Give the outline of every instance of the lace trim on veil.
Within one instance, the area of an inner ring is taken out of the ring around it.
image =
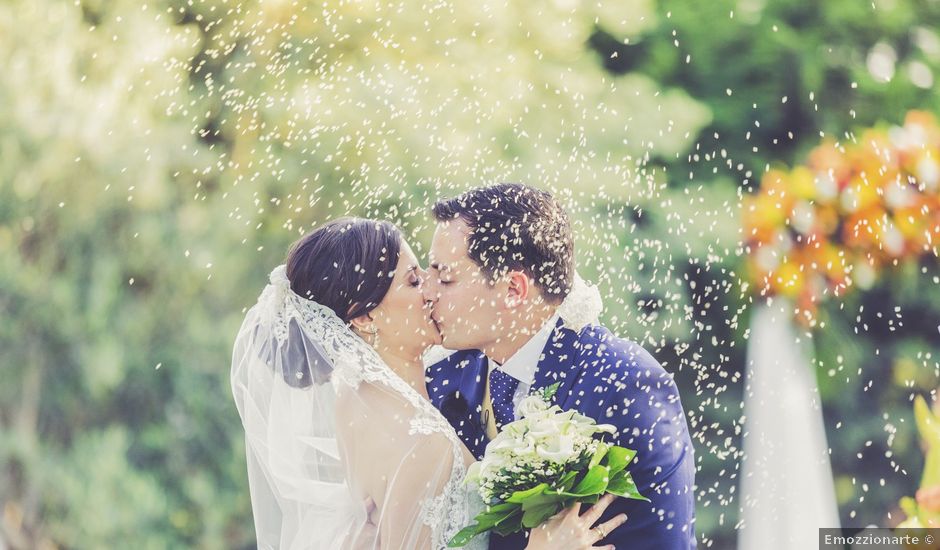
[[[331,381],[335,388],[342,384],[355,388],[362,382],[382,384],[400,394],[418,412],[410,421],[410,434],[444,434],[451,444],[453,455],[452,471],[442,493],[422,503],[422,521],[431,528],[433,548],[445,547],[450,538],[470,522],[463,481],[466,474],[462,450],[463,444],[450,424],[432,404],[390,369],[371,346],[367,344],[327,307],[298,295],[291,290],[285,266],[281,264],[270,273],[270,284],[263,291],[258,303],[273,308],[275,337],[282,341],[287,338],[289,320],[294,319],[300,323],[307,335],[321,345],[333,366]]]

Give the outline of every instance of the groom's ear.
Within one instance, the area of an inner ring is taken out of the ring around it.
[[[505,305],[509,308],[514,308],[523,305],[530,297],[530,293],[532,282],[524,272],[520,271],[510,271],[508,274],[508,287],[505,299]]]

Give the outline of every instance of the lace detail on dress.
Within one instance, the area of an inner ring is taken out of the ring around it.
[[[434,417],[423,414],[418,414],[410,420],[410,424],[409,435],[420,434],[428,435],[437,431],[438,425]]]
[[[422,521],[432,530],[432,548],[444,548],[452,537],[472,519],[463,482],[466,475],[466,468],[463,462],[463,444],[450,424],[433,405],[387,366],[376,351],[351,330],[332,310],[316,302],[299,296],[290,289],[290,282],[286,275],[286,266],[280,265],[271,272],[270,282],[259,299],[259,306],[275,308],[275,337],[282,341],[287,338],[291,319],[301,323],[305,333],[315,340],[332,364],[331,383],[336,387],[341,384],[356,388],[364,381],[382,384],[400,394],[417,412],[410,422],[410,433],[430,434],[442,433],[451,444],[453,456],[452,471],[442,493],[422,502]]]

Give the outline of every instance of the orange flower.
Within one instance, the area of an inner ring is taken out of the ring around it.
[[[844,285],[848,277],[848,267],[845,253],[841,249],[830,242],[826,242],[821,244],[814,252],[812,256],[812,261],[816,263],[816,270],[824,274],[831,286]]]
[[[925,143],[935,146],[940,142],[940,127],[935,116],[931,112],[917,110],[913,110],[908,112],[905,118],[904,127],[906,129],[922,132]]]
[[[840,206],[842,211],[848,213],[862,212],[881,203],[882,201],[878,191],[878,185],[868,178],[867,174],[859,174],[851,179],[849,183],[842,191],[840,195]]]
[[[831,236],[837,228],[839,223],[839,215],[835,207],[831,205],[822,205],[817,208],[816,212],[818,232],[826,236]]]
[[[807,165],[816,172],[820,173],[831,174],[834,179],[837,183],[847,180],[850,175],[852,170],[850,165],[846,161],[844,150],[840,149],[833,140],[826,140],[820,145],[813,149],[810,153]]]
[[[774,231],[785,223],[789,212],[792,207],[792,199],[787,196],[781,197],[782,193],[768,194],[762,193],[744,198],[742,217],[745,230],[745,235],[747,239],[755,238],[761,241],[766,241]],[[756,229],[756,235],[752,235]]]
[[[805,282],[805,277],[804,272],[799,262],[789,258],[786,258],[775,271],[771,279],[773,289],[780,294],[790,297],[797,297],[803,289]]]
[[[907,114],[904,127],[864,130],[857,142],[840,144],[828,139],[811,151],[807,164],[787,171],[780,169],[769,170],[762,179],[759,192],[745,199],[744,223],[749,250],[747,271],[761,293],[781,294],[795,299],[798,307],[811,316],[821,300],[830,295],[841,296],[852,286],[869,288],[881,270],[893,267],[897,262],[935,253],[940,239],[940,127],[932,113],[913,111]]]
[[[814,175],[812,171],[805,167],[796,167],[791,173],[789,179],[789,191],[799,199],[813,200],[816,196],[817,192]]]

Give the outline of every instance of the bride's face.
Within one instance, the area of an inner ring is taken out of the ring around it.
[[[428,274],[420,265],[410,246],[403,240],[398,263],[389,290],[379,305],[370,312],[378,333],[378,342],[381,347],[407,354],[420,353],[431,345],[440,343],[441,337],[430,316],[430,309],[422,294],[422,285]]]

